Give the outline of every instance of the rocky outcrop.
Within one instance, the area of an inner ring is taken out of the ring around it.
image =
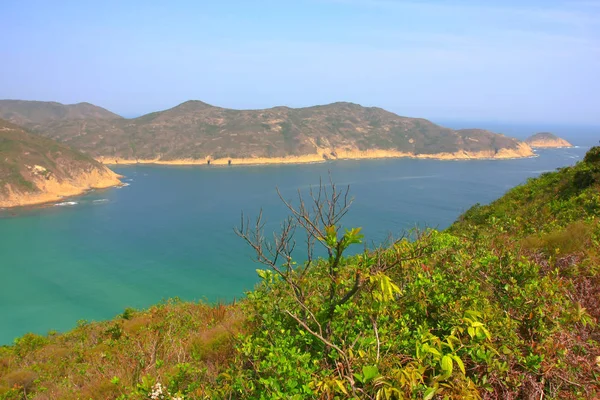
[[[96,168],[88,172],[83,171],[68,179],[59,179],[51,173],[47,178],[41,176],[30,181],[34,185],[37,190],[31,191],[24,191],[19,189],[8,183],[4,184],[4,194],[0,194],[0,207],[3,208],[32,205],[40,204],[62,200],[67,197],[80,195],[92,189],[102,189],[120,185],[121,182],[118,175],[106,167],[102,168]]]
[[[6,121],[0,119],[0,207],[4,208],[37,204],[56,201],[64,198],[81,194],[91,189],[97,189],[120,185],[119,176],[104,165],[77,151],[49,139],[30,134],[21,128]]]
[[[541,132],[533,135],[527,138],[525,142],[530,146],[534,148],[564,148],[573,147],[573,145],[567,141],[551,133],[547,132]]]

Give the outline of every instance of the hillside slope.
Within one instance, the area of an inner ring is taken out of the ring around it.
[[[367,158],[408,156],[446,158],[505,158],[533,156],[530,147],[517,140],[487,131],[475,129],[456,131],[438,126],[424,119],[402,117],[379,108],[362,106],[350,103],[339,103],[303,108],[278,107],[261,110],[237,110],[215,107],[199,101],[189,101],[168,110],[152,113],[131,120],[105,119],[79,120],[56,120],[33,128],[42,135],[62,141],[108,163],[121,162],[208,163],[221,164],[231,161],[236,164],[277,162],[311,162],[342,158]]]
[[[54,121],[69,120],[79,120],[90,119],[94,120],[121,119],[122,117],[107,110],[89,103],[81,103],[66,105],[56,102],[31,101],[17,100],[0,100],[0,118],[20,126],[31,128]]]
[[[103,165],[88,156],[52,140],[28,133],[18,126],[0,119],[0,207],[11,207],[55,201],[67,196],[78,195],[91,188],[103,188],[118,185],[120,182],[117,175]]]
[[[600,397],[600,326],[600,147],[595,147],[577,165],[531,179],[488,206],[475,205],[444,233],[429,229],[386,246],[348,257],[342,254],[347,247],[362,242],[360,231],[351,228],[343,233],[326,217],[323,223],[317,217],[305,226],[322,231],[319,242],[332,251],[332,257],[287,269],[283,266],[257,271],[261,281],[241,303],[225,306],[171,301],[143,311],[127,310],[110,322],[81,323],[69,333],[44,336],[29,334],[17,339],[12,346],[0,347],[0,398],[9,400],[33,398],[214,399],[435,399],[594,399]],[[284,241],[268,250],[285,249]]]
[[[539,132],[529,137],[525,141],[529,146],[539,148],[546,148],[569,147],[573,147],[571,143],[551,133],[547,132]]]

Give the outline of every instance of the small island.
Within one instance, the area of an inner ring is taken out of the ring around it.
[[[18,126],[0,119],[0,207],[4,208],[31,205],[57,201],[70,196],[79,195],[91,189],[107,188],[121,184],[118,175],[105,166],[86,155],[56,141],[31,134]]]
[[[541,132],[533,135],[526,139],[525,141],[530,147],[535,148],[566,148],[573,147],[573,145],[567,141],[551,133],[547,132]]]

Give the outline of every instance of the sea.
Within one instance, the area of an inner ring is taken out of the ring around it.
[[[511,188],[543,173],[574,164],[600,139],[600,129],[556,127],[553,131],[575,144],[575,148],[538,150],[537,157],[508,160],[445,161],[408,159],[350,160],[314,164],[216,167],[156,166],[144,165],[115,168],[124,177],[125,187],[93,191],[86,195],[43,206],[0,210],[0,345],[10,344],[18,337],[29,332],[41,334],[72,329],[78,322],[111,319],[128,307],[143,308],[174,298],[191,301],[228,302],[240,299],[259,281],[255,269],[264,267],[254,261],[252,251],[234,232],[243,215],[253,219],[262,210],[267,238],[277,229],[288,213],[277,192],[287,201],[297,201],[298,191],[306,196],[308,189],[331,179],[340,188],[349,187],[353,203],[342,224],[345,228],[362,227],[367,247],[377,246],[416,227],[444,229],[475,203],[489,203]],[[524,137],[534,132],[528,127],[505,127],[489,127],[511,136]],[[468,124],[445,121],[445,125],[457,128],[469,128]],[[298,239],[298,260],[303,258],[302,241]]]

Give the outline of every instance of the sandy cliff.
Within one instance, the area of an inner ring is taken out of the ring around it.
[[[324,148],[319,148],[317,153],[298,156],[276,157],[221,158],[207,157],[203,159],[176,159],[172,160],[154,159],[128,159],[108,157],[98,157],[97,160],[104,164],[121,165],[142,164],[173,165],[254,165],[279,164],[294,164],[324,162],[330,160],[357,159],[407,158],[437,159],[444,160],[502,159],[531,157],[535,155],[530,147],[524,143],[520,143],[516,149],[503,148],[496,152],[491,150],[487,151],[473,152],[464,151],[452,153],[418,154],[388,150],[368,150],[348,149],[336,150]]]
[[[6,195],[0,197],[0,208],[32,205],[58,201],[66,197],[74,196],[82,194],[92,189],[101,189],[121,185],[120,176],[105,167],[102,169],[94,169],[89,172],[83,172],[68,180],[59,180],[53,176],[46,178],[41,176],[30,181],[36,186],[38,190],[33,192],[27,192],[16,189],[9,184],[5,184]]]
[[[91,189],[112,187],[120,184],[119,176],[105,166],[86,155],[76,150],[52,140],[29,133],[20,127],[0,118],[0,207],[14,207],[56,201],[69,196],[79,195]]]

